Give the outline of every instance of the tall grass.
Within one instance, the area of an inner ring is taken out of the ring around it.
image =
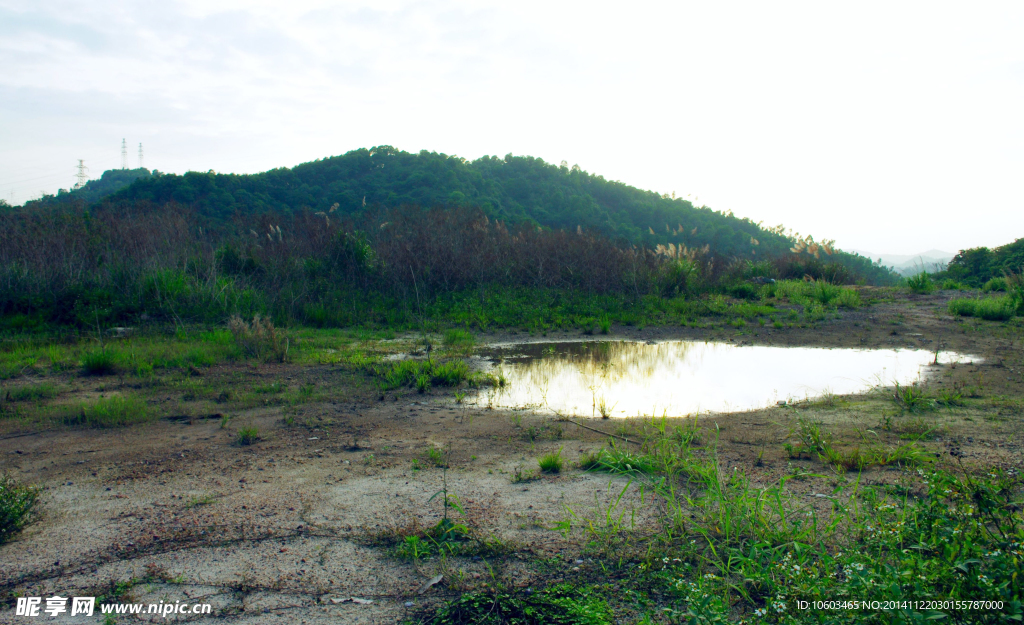
[[[617,242],[595,233],[540,229],[531,223],[512,225],[490,219],[480,210],[462,207],[424,210],[414,206],[369,211],[333,222],[301,211],[291,216],[252,218],[252,223],[208,224],[188,208],[175,205],[149,206],[143,202],[131,207],[107,207],[91,216],[62,208],[0,216],[0,280],[7,286],[0,294],[0,331],[31,331],[70,326],[87,329],[161,321],[178,325],[222,323],[234,315],[249,321],[257,314],[279,326],[301,324],[320,327],[374,324],[392,326],[460,314],[477,302],[483,306],[489,294],[514,290],[553,291],[571,299],[608,297],[640,308],[642,299],[700,295],[719,290],[745,276],[811,277],[826,284],[852,280],[839,263],[821,264],[816,258],[762,260],[748,266],[715,261],[714,249],[675,247],[671,257],[654,249]],[[600,319],[608,310],[574,311],[575,316]],[[443,302],[445,315],[437,314]]]

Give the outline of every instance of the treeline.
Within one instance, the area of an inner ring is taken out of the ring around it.
[[[93,212],[60,208],[0,215],[0,316],[8,330],[64,326],[84,328],[132,325],[149,320],[182,323],[220,323],[233,314],[271,316],[276,322],[329,326],[368,324],[399,325],[459,308],[504,305],[513,293],[543,293],[557,300],[603,298],[601,306],[624,306],[649,298],[691,297],[714,291],[745,297],[756,296],[749,279],[811,276],[838,283],[856,279],[842,264],[791,253],[772,260],[729,259],[709,249],[618,244],[597,231],[544,229],[525,222],[514,226],[488,217],[482,209],[463,206],[423,209],[415,206],[370,210],[343,219],[331,211],[238,218],[227,227],[211,229],[201,212],[177,204],[158,205],[141,202],[126,208]]]
[[[552,229],[599,231],[610,238],[653,247],[659,244],[713,249],[720,256],[754,260],[784,256],[795,242],[781,227],[767,228],[748,220],[693,205],[690,201],[639,189],[566,165],[557,166],[532,157],[484,157],[475,161],[424,151],[414,155],[385,145],[295,166],[249,175],[192,172],[182,175],[147,175],[102,198],[105,209],[122,209],[143,202],[160,205],[172,202],[196,211],[213,228],[229,226],[240,216],[250,218],[266,215],[273,219],[292,219],[311,212],[325,212],[336,206],[334,216],[354,216],[371,207],[424,206],[477,206],[491,219],[510,224],[527,223]],[[869,259],[829,249],[828,256],[872,284],[893,284],[898,277]],[[30,209],[62,203],[92,206],[97,198],[81,190],[26,205]]]
[[[947,279],[956,281],[975,288],[981,288],[991,280],[1003,278],[1007,274],[1020,274],[1024,269],[1024,239],[1017,239],[1012,243],[992,249],[980,247],[960,251],[950,262],[945,270],[932,276],[940,280]]]

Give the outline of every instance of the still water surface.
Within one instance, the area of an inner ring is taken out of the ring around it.
[[[477,405],[510,408],[531,407],[545,412],[583,416],[601,416],[602,406],[609,417],[667,414],[671,416],[756,409],[782,401],[817,397],[827,392],[842,394],[861,392],[879,385],[910,384],[926,376],[937,354],[923,350],[897,350],[748,346],[687,341],[669,341],[653,344],[625,341],[598,341],[590,342],[521,344],[497,347],[486,355],[510,382],[505,388],[482,391],[475,399]],[[969,361],[972,357],[951,352],[939,352],[938,362]]]

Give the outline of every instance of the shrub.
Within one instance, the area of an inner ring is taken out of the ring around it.
[[[935,290],[935,284],[927,272],[922,271],[922,272],[906,279],[906,285],[913,293],[922,294],[930,293]]]
[[[115,373],[117,369],[118,354],[111,347],[101,347],[100,349],[87,352],[82,356],[82,366],[85,373],[89,375],[103,375]]]
[[[835,302],[838,306],[851,309],[855,309],[861,307],[861,300],[859,294],[855,290],[847,288],[843,288]]]
[[[755,285],[748,283],[738,283],[727,288],[729,295],[738,299],[744,299],[749,300],[758,298],[759,290]]]
[[[983,291],[987,292],[1000,291],[1007,291],[1007,280],[1003,277],[994,277],[986,282],[983,287]]]
[[[261,318],[257,313],[250,324],[237,315],[232,316],[228,323],[228,327],[234,338],[235,342],[245,355],[263,361],[285,362],[288,356],[289,342],[284,333],[276,329],[270,320]]]
[[[18,532],[31,520],[32,512],[38,500],[39,492],[37,488],[21,484],[8,474],[0,474],[0,544],[5,542]]]
[[[254,427],[244,427],[239,429],[236,436],[236,443],[241,446],[248,446],[260,440],[258,428]]]
[[[557,452],[547,454],[538,459],[538,463],[541,471],[545,473],[560,473],[563,467],[563,460],[560,455],[561,453],[561,448]]]

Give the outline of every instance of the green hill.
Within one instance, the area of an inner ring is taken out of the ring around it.
[[[751,259],[788,255],[794,239],[784,235],[782,227],[768,229],[750,220],[696,206],[685,200],[638,189],[573,167],[552,165],[534,157],[484,157],[474,161],[432,152],[408,153],[386,145],[251,175],[190,172],[183,175],[147,174],[102,199],[105,204],[126,205],[147,201],[159,205],[173,202],[191,207],[213,223],[225,225],[237,216],[328,211],[336,204],[338,216],[354,215],[368,206],[479,206],[490,216],[509,223],[527,222],[554,229],[593,230],[633,243],[685,245],[690,248],[708,246],[717,257]],[[871,283],[891,283],[895,278],[889,271],[856,254],[839,253],[821,259],[836,261]],[[89,204],[98,201],[91,189],[88,196],[78,191],[67,194],[70,199],[81,195]],[[51,203],[59,197],[28,205]]]

